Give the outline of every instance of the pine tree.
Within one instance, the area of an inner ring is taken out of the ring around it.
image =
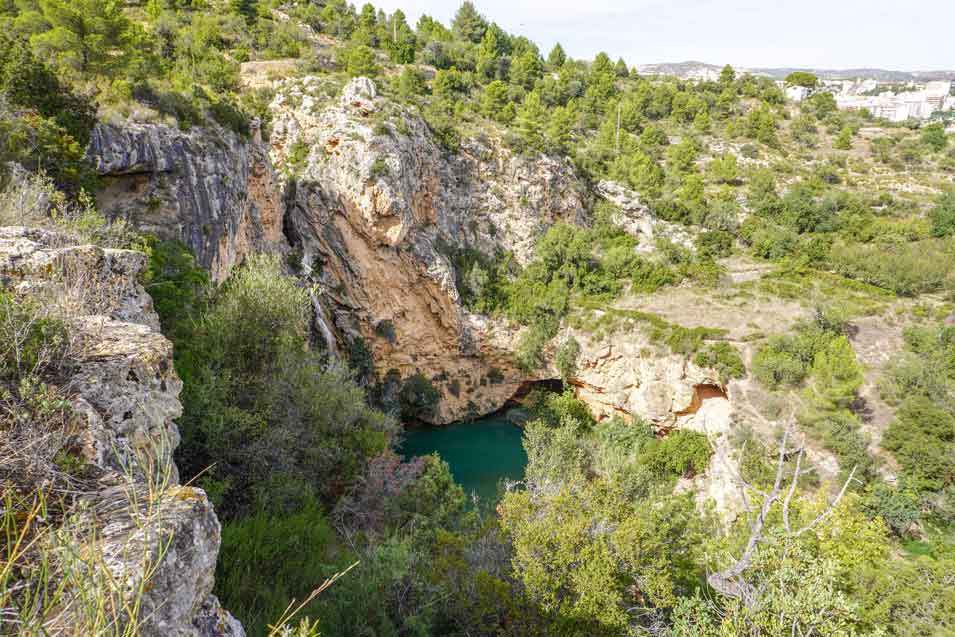
[[[494,78],[497,72],[500,55],[500,48],[497,33],[495,29],[490,28],[486,30],[479,46],[476,66],[479,74],[485,78]]]
[[[325,31],[329,34],[340,39],[346,39],[350,37],[356,26],[357,19],[354,12],[354,8],[344,0],[328,0],[320,14],[322,23],[325,25]]]
[[[566,61],[567,57],[560,43],[556,43],[550,52],[548,56],[547,62],[549,66],[556,69],[562,66]]]
[[[731,84],[735,81],[736,77],[735,71],[731,65],[727,64],[723,68],[720,75],[719,82],[722,86],[727,86]]]
[[[496,80],[489,83],[485,89],[481,105],[482,113],[486,116],[497,121],[503,122],[507,122],[514,113],[508,109],[509,104],[508,93],[508,86],[502,81]]]
[[[48,31],[32,36],[31,42],[41,55],[56,59],[59,64],[72,68],[79,72],[105,75],[122,66],[126,59],[124,48],[130,26],[119,2],[115,0],[41,0],[41,8],[44,17],[51,27]]]
[[[573,129],[577,119],[577,113],[572,103],[563,107],[558,107],[553,110],[547,123],[545,132],[548,148],[552,151],[562,153],[568,152],[572,141]]]
[[[456,14],[452,23],[452,29],[454,34],[460,38],[475,43],[480,43],[488,26],[485,19],[470,1],[465,1],[461,6]]]
[[[616,73],[615,66],[606,53],[601,52],[596,57],[590,69],[588,80],[587,96],[592,104],[593,110],[600,111],[604,103],[616,93],[615,85]]]
[[[615,68],[615,73],[617,77],[621,78],[625,78],[629,76],[629,69],[624,59],[621,56],[616,63]]]
[[[399,9],[386,22],[379,37],[379,41],[384,43],[392,61],[401,64],[408,64],[414,62],[415,52],[417,44],[417,37],[407,24],[405,14]]]
[[[547,112],[537,91],[531,91],[527,95],[523,104],[517,114],[516,126],[518,134],[529,149],[539,152],[543,150],[545,141],[544,128]]]
[[[535,51],[529,49],[513,61],[510,72],[511,82],[528,90],[533,88],[537,80],[541,77],[543,69],[539,56]]]
[[[829,343],[826,348],[817,353],[813,361],[812,372],[814,380],[811,393],[816,407],[831,410],[847,408],[854,400],[863,380],[863,371],[856,358],[851,344],[845,336],[840,336]]]
[[[834,148],[841,150],[850,150],[852,146],[852,129],[844,126],[834,143]]]

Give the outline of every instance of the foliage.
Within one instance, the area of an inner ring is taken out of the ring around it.
[[[163,331],[166,335],[187,336],[192,327],[191,321],[204,309],[209,291],[209,277],[207,272],[197,263],[193,254],[186,245],[178,241],[160,241],[152,237],[149,241],[149,258],[146,269],[142,276],[143,284],[153,301],[154,307],[160,319]]]
[[[900,244],[860,244],[838,245],[830,252],[829,260],[834,270],[845,276],[892,291],[901,296],[914,296],[921,293],[951,289],[953,266],[955,262],[955,253],[943,242],[934,239]]]
[[[912,397],[904,400],[896,414],[896,420],[891,423],[883,439],[882,446],[892,452],[913,484],[919,489],[938,490],[955,481],[955,463],[951,460],[955,449],[955,418],[950,411],[933,403],[928,397]]]
[[[416,420],[433,416],[438,403],[441,397],[440,393],[428,379],[421,374],[414,374],[403,381],[399,394],[402,418],[409,420]]]
[[[59,65],[79,72],[109,75],[125,62],[129,40],[133,35],[131,26],[119,2],[96,0],[44,0],[39,3],[45,28],[31,37],[31,43],[40,54],[49,59],[55,59]]]
[[[729,343],[719,342],[707,346],[703,349],[697,352],[693,359],[695,364],[701,367],[712,368],[718,372],[721,382],[725,383],[731,380],[745,377],[746,373],[745,365],[736,347]]]
[[[360,76],[375,77],[380,70],[375,58],[375,53],[371,48],[365,45],[357,45],[346,49],[342,56],[342,63],[345,70],[349,76],[354,77]]]
[[[269,623],[280,617],[292,599],[302,600],[325,579],[333,574],[348,557],[340,556],[334,532],[315,501],[308,500],[297,510],[286,515],[262,510],[223,526],[221,544],[216,570],[216,592],[222,602],[241,620],[246,631],[252,634],[267,634]],[[315,616],[318,604],[314,601],[304,612]],[[264,581],[269,582],[268,586],[256,585]]]
[[[851,346],[841,334],[842,324],[824,311],[817,311],[814,321],[801,323],[792,335],[771,336],[757,352],[753,360],[753,373],[757,380],[768,387],[793,386],[800,384],[812,371],[818,356],[820,372],[844,380],[847,387],[857,389],[856,381],[860,372],[852,353]],[[836,391],[834,399],[845,400],[846,391]],[[828,387],[822,382],[822,391],[828,391]]]
[[[936,152],[943,151],[948,144],[948,139],[946,135],[944,125],[940,123],[933,123],[922,128],[921,135],[921,141],[931,149]]]
[[[562,379],[566,382],[576,374],[577,368],[577,363],[581,350],[579,342],[574,337],[568,337],[559,347],[556,353],[554,361]]]
[[[942,237],[955,236],[955,192],[950,192],[940,195],[935,205],[929,213],[932,235],[936,237]]]
[[[811,72],[799,71],[795,71],[786,76],[784,81],[788,84],[812,89],[816,87],[819,81],[817,76]]]
[[[95,118],[95,107],[89,98],[72,92],[71,88],[60,81],[53,71],[33,54],[26,42],[21,39],[13,39],[5,35],[0,35],[0,93],[4,94],[10,106],[32,110],[43,117],[52,119],[83,148],[88,143]]]
[[[257,257],[235,272],[227,284],[213,294],[208,306],[193,317],[191,327],[182,319],[176,321],[177,370],[184,383],[182,397],[184,412],[179,425],[184,439],[176,455],[184,475],[202,474],[200,481],[219,502],[220,512],[227,519],[262,504],[259,496],[268,493],[270,506],[283,508],[313,493],[325,498],[333,497],[359,470],[364,459],[379,452],[385,446],[392,427],[384,417],[366,406],[363,392],[355,386],[344,369],[326,368],[318,351],[303,350],[302,343],[307,341],[308,295],[283,274],[277,259]],[[169,282],[184,282],[188,290],[198,284],[195,278],[177,268],[163,267],[164,252],[160,251],[151,266],[151,285],[160,287]],[[190,292],[169,298],[169,303],[195,308]]]
[[[695,539],[701,531],[687,497],[666,498],[657,506],[638,514],[620,491],[605,483],[597,482],[577,492],[564,488],[554,494],[535,497],[525,491],[508,493],[501,505],[502,526],[514,545],[514,575],[521,581],[529,596],[554,618],[553,634],[617,635],[627,630],[631,620],[621,601],[627,596],[648,614],[655,607],[667,607],[675,601],[675,595],[693,589],[695,573],[692,564]]]

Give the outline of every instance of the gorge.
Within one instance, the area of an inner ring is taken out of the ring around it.
[[[464,1],[449,24],[336,0],[0,0],[0,634],[114,637],[681,637],[813,635],[948,637],[955,606],[955,149],[942,99],[926,121],[893,122],[859,110],[841,110],[825,81],[803,70],[779,80],[731,67],[689,79],[608,56],[574,60],[559,43],[546,55],[525,36],[508,33]]]

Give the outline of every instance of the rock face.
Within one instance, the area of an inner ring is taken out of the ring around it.
[[[730,521],[744,507],[738,477],[738,461],[734,454],[729,435],[735,425],[738,383],[723,384],[713,370],[699,367],[686,355],[670,353],[637,330],[615,332],[600,340],[579,332],[569,332],[581,345],[576,374],[570,381],[580,399],[587,403],[598,421],[615,416],[643,418],[658,431],[664,433],[679,429],[688,429],[708,435],[713,445],[714,453],[707,471],[689,480],[682,480],[677,489],[695,492],[701,508],[707,501],[712,501],[718,514]]]
[[[274,249],[282,246],[283,204],[265,149],[258,141],[258,131],[254,129],[251,141],[223,128],[194,128],[186,132],[163,125],[130,123],[120,127],[101,123],[94,128],[87,154],[104,181],[105,188],[98,195],[98,203],[102,211],[112,217],[123,217],[143,230],[165,239],[181,240],[195,251],[198,259],[218,281],[224,279],[231,268],[250,252]]]
[[[59,309],[70,335],[72,372],[65,390],[72,404],[83,458],[95,475],[99,488],[79,501],[80,514],[96,529],[97,545],[112,578],[128,592],[142,585],[146,572],[153,571],[143,594],[143,635],[197,637],[244,634],[241,627],[211,596],[220,529],[210,502],[201,490],[177,485],[178,477],[171,456],[180,439],[174,421],[183,411],[178,396],[182,385],[172,365],[172,344],[158,332],[158,320],[149,297],[136,279],[146,262],[141,252],[72,245],[62,236],[42,230],[17,227],[0,227],[0,282],[6,288]]]
[[[556,220],[584,223],[583,187],[568,164],[548,158],[520,159],[493,145],[470,140],[453,156],[441,151],[420,116],[377,97],[374,83],[359,77],[344,88],[339,99],[329,103],[321,80],[308,78],[284,84],[273,104],[272,160],[287,179],[287,223],[294,248],[301,251],[304,272],[321,285],[336,327],[352,337],[361,336],[370,347],[379,373],[394,369],[404,378],[418,372],[432,379],[444,395],[433,420],[442,423],[499,409],[526,378],[511,363],[513,343],[499,324],[469,314],[463,306],[455,282],[454,255],[470,248],[492,256],[496,250],[511,251],[520,263],[530,259],[535,239]]]
[[[639,239],[638,251],[649,253],[655,250],[655,240],[666,239],[694,251],[693,236],[682,226],[658,219],[652,215],[648,207],[643,204],[637,193],[614,181],[604,180],[598,183],[595,190],[598,196],[614,205],[619,211],[612,220],[626,231]]]
[[[601,419],[617,415],[642,417],[659,429],[670,429],[675,427],[680,416],[696,411],[701,400],[699,388],[710,387],[721,388],[720,380],[712,370],[698,367],[685,355],[665,352],[638,331],[621,331],[595,341],[590,335],[576,332],[572,334],[582,346],[576,373],[571,380],[580,399],[588,403],[595,417]]]
[[[459,295],[455,260],[468,250],[490,257],[503,250],[523,264],[531,260],[536,239],[557,220],[586,226],[586,189],[568,162],[546,157],[520,157],[493,141],[468,138],[454,155],[443,151],[418,113],[378,96],[374,82],[358,77],[340,89],[315,76],[276,83],[268,148],[220,130],[184,132],[156,126],[97,127],[89,153],[110,183],[111,208],[148,230],[183,239],[220,278],[250,249],[277,249],[294,253],[304,280],[317,286],[313,299],[316,329],[334,354],[346,359],[359,336],[372,355],[379,378],[394,372],[403,379],[419,372],[433,381],[443,396],[433,422],[443,423],[500,409],[530,377],[512,365],[518,330],[467,311]],[[640,355],[647,343],[621,340],[591,345],[575,383],[579,394],[600,414],[631,412],[657,422],[673,416],[692,400],[694,386],[713,380],[680,357]],[[692,236],[680,227],[655,219],[636,193],[607,180],[597,185],[596,194],[618,207],[618,222],[640,239],[640,250],[650,252],[661,236],[692,248]]]

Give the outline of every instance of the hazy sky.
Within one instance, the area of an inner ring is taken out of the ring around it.
[[[955,68],[955,0],[475,0],[476,7],[508,32],[526,35],[540,45],[545,55],[556,40],[574,57],[591,58],[601,49],[632,64],[697,60],[712,63],[756,67],[805,66],[820,68],[878,67],[896,70],[934,70]],[[401,7],[413,25],[423,12],[449,25],[460,0],[371,0],[374,5],[390,11]]]

